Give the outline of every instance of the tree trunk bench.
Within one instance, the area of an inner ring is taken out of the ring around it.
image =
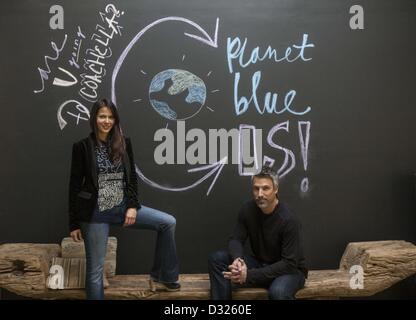
[[[416,273],[416,246],[406,241],[374,241],[349,243],[341,259],[339,269],[335,270],[311,270],[304,288],[297,293],[296,297],[300,299],[334,299],[342,297],[348,297],[371,296]],[[0,245],[0,287],[22,296],[40,299],[85,299],[85,289],[68,289],[60,290],[48,289],[46,285],[52,258],[62,256],[62,247],[57,244],[16,243]],[[148,275],[115,275],[115,261],[107,270],[109,285],[105,290],[105,299],[188,299],[192,300],[209,299],[209,279],[207,274],[180,274],[181,290],[176,292],[169,292],[151,288]],[[243,300],[267,299],[267,290],[262,288],[241,288],[233,291],[233,298]],[[354,274],[350,273],[350,268],[355,265],[361,266],[363,271],[363,289],[354,289],[349,285]],[[113,246],[114,256],[115,260],[115,250]]]

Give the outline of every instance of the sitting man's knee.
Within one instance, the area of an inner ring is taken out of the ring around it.
[[[218,263],[225,263],[229,261],[228,253],[224,251],[217,251],[211,254],[210,255],[208,261],[210,265]]]

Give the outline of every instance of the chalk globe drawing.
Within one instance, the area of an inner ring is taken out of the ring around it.
[[[152,80],[149,89],[149,96],[150,102],[155,111],[159,113],[163,117],[170,120],[185,120],[194,116],[200,111],[204,104],[206,99],[206,87],[204,82],[199,77],[188,71],[179,69],[167,69],[155,75]],[[182,106],[175,106],[171,105],[167,102],[158,100],[154,97],[156,93],[166,93],[173,96],[176,96],[184,93],[184,100]],[[167,88],[167,80],[171,80],[171,85]],[[187,90],[187,95],[185,96]]]

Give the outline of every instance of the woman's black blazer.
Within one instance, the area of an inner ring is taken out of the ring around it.
[[[96,161],[96,157],[94,149],[95,144],[92,132],[87,138],[73,144],[69,191],[69,225],[70,231],[79,229],[81,221],[90,222],[98,198],[98,178]],[[127,197],[127,208],[135,208],[140,209],[140,204],[138,200],[138,184],[130,138],[125,138],[126,146],[126,151],[123,159],[126,187],[125,193]]]

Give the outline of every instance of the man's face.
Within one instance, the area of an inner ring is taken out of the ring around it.
[[[275,201],[276,201],[277,189],[273,184],[272,179],[268,178],[260,178],[254,177],[252,185],[252,190],[254,199],[258,207],[264,212],[268,213],[274,209]]]

